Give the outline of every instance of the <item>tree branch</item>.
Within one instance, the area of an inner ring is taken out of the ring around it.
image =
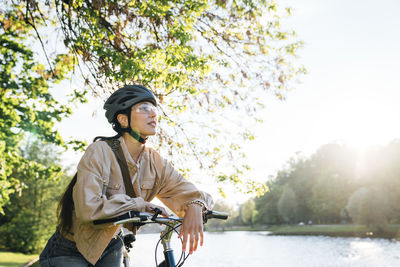
[[[29,8],[29,0],[27,0],[26,3],[26,7],[25,22],[31,26],[33,28],[40,43],[45,56],[50,68],[50,70],[54,77],[56,76],[49,58],[46,51],[44,44],[38,31],[34,23],[34,17],[30,9]],[[29,21],[28,14],[29,14],[32,20],[32,22]]]

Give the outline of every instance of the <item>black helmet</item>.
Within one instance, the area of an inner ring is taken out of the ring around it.
[[[141,85],[127,85],[117,90],[108,98],[103,107],[106,111],[105,115],[108,121],[112,123],[118,113],[119,112],[127,109],[136,104],[140,102],[148,101],[152,103],[153,105],[157,105],[156,99],[154,95],[150,90],[145,87]]]

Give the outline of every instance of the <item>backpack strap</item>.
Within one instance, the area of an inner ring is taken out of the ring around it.
[[[126,194],[132,198],[136,197],[135,191],[134,193],[132,182],[130,177],[128,168],[126,160],[124,155],[122,149],[120,142],[118,139],[106,139],[107,144],[110,146],[116,157],[121,170],[121,172],[123,177],[126,193]]]

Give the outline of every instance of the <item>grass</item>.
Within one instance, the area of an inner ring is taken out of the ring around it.
[[[265,229],[275,235],[318,235],[335,236],[368,237],[400,238],[400,225],[387,225],[382,229],[378,229],[375,227],[370,227],[359,225],[344,224],[346,225],[337,224],[339,225],[307,225],[301,226],[297,225],[289,226],[272,226]]]
[[[0,251],[0,267],[21,267],[25,265],[28,262],[38,257],[38,255],[28,255],[20,253],[8,252],[4,251]]]

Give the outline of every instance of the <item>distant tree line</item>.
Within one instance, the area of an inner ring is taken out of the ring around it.
[[[267,182],[269,191],[263,195],[249,200],[241,205],[235,216],[229,221],[228,225],[244,225],[265,224],[269,225],[282,224],[296,224],[301,222],[319,224],[353,223],[382,228],[387,224],[400,223],[400,209],[398,204],[400,200],[400,140],[395,140],[385,146],[377,146],[361,151],[343,143],[332,143],[321,146],[312,156],[304,157],[299,154],[293,158],[279,171],[275,177]],[[228,211],[233,209],[224,207]]]
[[[44,143],[35,138],[28,138],[22,147],[20,153],[29,164],[14,169],[13,174],[19,178],[21,185],[19,189],[10,195],[10,201],[3,207],[4,214],[0,214],[0,249],[28,253],[39,253],[44,247],[48,239],[54,231],[56,227],[56,208],[58,200],[65,187],[71,178],[63,172],[59,164],[59,154],[54,145]]]

